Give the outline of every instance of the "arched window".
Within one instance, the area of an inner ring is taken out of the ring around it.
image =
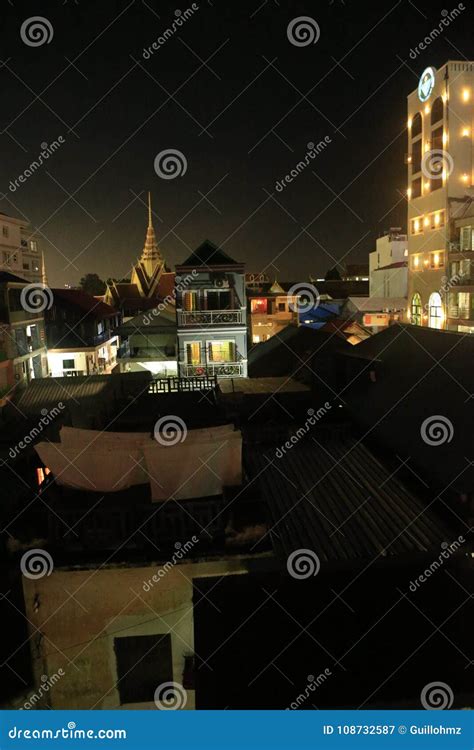
[[[412,324],[417,325],[422,325],[422,304],[421,297],[419,293],[415,293],[413,296],[411,306],[411,320]]]
[[[438,97],[433,103],[431,111],[431,125],[433,125],[439,121],[443,119],[444,107],[442,98]]]
[[[430,295],[429,302],[429,326],[432,328],[441,329],[442,325],[442,302],[440,294],[437,292],[435,292]]]
[[[421,134],[422,130],[422,119],[421,115],[418,111],[412,118],[411,133],[411,137],[413,138]]]

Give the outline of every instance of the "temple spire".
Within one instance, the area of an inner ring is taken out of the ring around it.
[[[44,251],[42,251],[41,272],[41,281],[44,286],[48,286],[48,282],[46,273],[45,258]]]

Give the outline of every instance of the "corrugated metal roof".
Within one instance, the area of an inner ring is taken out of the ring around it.
[[[35,414],[44,409],[48,409],[57,406],[59,402],[75,401],[79,403],[80,399],[100,397],[109,386],[113,385],[109,380],[109,376],[67,377],[35,379],[14,399],[23,414]]]
[[[286,557],[298,548],[314,550],[322,562],[346,563],[377,558],[399,558],[440,548],[442,541],[452,541],[452,532],[416,497],[394,476],[390,473],[366,447],[347,436],[328,441],[321,447],[311,439],[306,439],[288,449],[280,459],[276,457],[276,446],[265,454],[250,447],[247,454],[247,461],[252,474],[259,483],[270,512],[273,528],[272,536],[276,551]]]

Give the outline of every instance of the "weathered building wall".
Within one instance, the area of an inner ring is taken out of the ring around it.
[[[41,685],[41,678],[46,675],[50,678],[62,669],[65,673],[51,688],[44,699],[48,706],[57,709],[120,708],[114,638],[139,635],[171,634],[173,681],[182,685],[185,655],[194,653],[193,610],[193,578],[241,573],[247,572],[245,560],[236,557],[225,560],[175,565],[168,570],[154,584],[151,577],[164,569],[163,563],[154,566],[131,568],[114,567],[79,570],[56,569],[48,576],[35,580],[23,578],[26,612],[30,625],[32,655],[36,686]],[[194,690],[188,690],[186,709],[193,709],[195,704]],[[155,708],[154,702],[133,704],[134,708]]]

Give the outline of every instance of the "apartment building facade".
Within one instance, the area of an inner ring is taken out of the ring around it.
[[[407,315],[412,324],[440,329],[459,330],[460,326],[474,330],[474,322],[467,318],[459,318],[459,311],[464,306],[452,302],[457,279],[451,279],[453,263],[458,262],[459,253],[472,253],[472,234],[470,245],[464,241],[462,251],[460,245],[459,222],[472,207],[474,174],[473,167],[474,61],[449,61],[436,71],[433,67],[427,67],[420,77],[417,89],[408,95],[408,151],[406,159],[408,167],[408,298]],[[467,284],[462,293],[472,294]]]
[[[182,377],[216,376],[220,378],[233,377],[247,377],[247,324],[246,293],[244,265],[233,260],[221,249],[209,241],[204,241],[184,263],[176,267],[175,287],[178,343],[178,373]]]

